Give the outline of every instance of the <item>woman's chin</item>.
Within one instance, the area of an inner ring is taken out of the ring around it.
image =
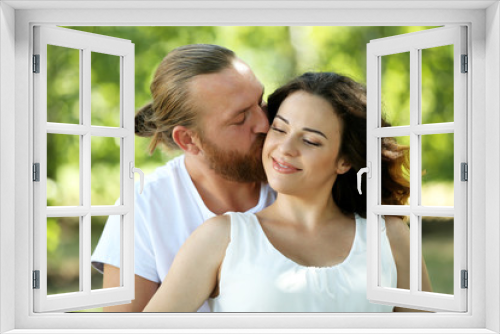
[[[268,179],[268,183],[270,187],[278,193],[287,195],[291,195],[296,193],[300,193],[300,188],[292,184],[283,182],[284,181],[279,181],[272,179]]]

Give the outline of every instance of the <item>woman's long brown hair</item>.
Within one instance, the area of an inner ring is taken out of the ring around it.
[[[339,156],[344,158],[351,164],[351,168],[347,173],[338,175],[332,191],[334,201],[344,213],[358,213],[361,217],[366,217],[366,181],[362,183],[362,195],[357,192],[357,171],[366,166],[366,155],[367,145],[366,88],[361,84],[347,77],[331,72],[320,72],[314,73],[308,72],[294,79],[271,94],[268,99],[268,113],[271,123],[277,113],[282,102],[292,93],[298,91],[304,91],[321,97],[330,103],[334,111],[342,121],[343,125]],[[382,161],[382,204],[399,205],[407,204],[410,192],[408,175],[409,171],[409,150],[407,146],[399,145],[394,138],[383,138],[381,143]],[[382,126],[391,126],[386,121],[382,121]]]

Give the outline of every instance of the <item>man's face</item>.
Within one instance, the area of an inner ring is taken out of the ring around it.
[[[240,182],[253,182],[265,180],[265,175],[262,165],[262,146],[269,127],[267,116],[263,109],[263,87],[249,67],[240,60],[236,59],[231,67],[220,72],[198,76],[191,83],[191,97],[194,102],[195,108],[200,111],[199,126],[201,130],[199,134],[201,149],[205,160],[212,169],[229,180]]]

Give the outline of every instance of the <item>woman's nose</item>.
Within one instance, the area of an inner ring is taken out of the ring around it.
[[[280,143],[279,148],[280,152],[284,155],[289,156],[296,156],[298,155],[298,151],[294,138],[289,137],[285,139]]]

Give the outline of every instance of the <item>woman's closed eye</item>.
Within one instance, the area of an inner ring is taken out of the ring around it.
[[[280,133],[285,133],[285,131],[273,125],[272,127],[271,125],[271,128],[272,130],[277,132]]]
[[[318,147],[322,145],[321,144],[316,142],[311,141],[306,139],[302,140],[308,145],[314,146]]]
[[[304,138],[303,141],[306,145],[318,147],[322,144],[315,141],[307,139]],[[277,126],[272,125],[271,128],[271,130],[280,134],[286,134],[286,131],[282,129],[277,127]]]

